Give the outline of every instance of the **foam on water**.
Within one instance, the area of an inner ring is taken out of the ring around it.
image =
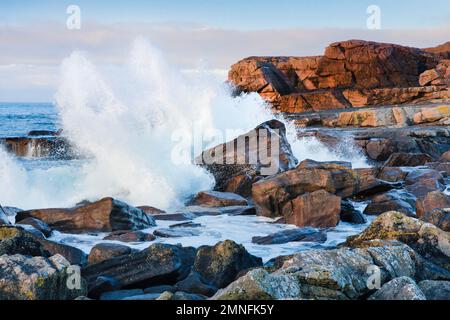
[[[150,205],[165,209],[178,208],[192,194],[212,187],[214,182],[210,174],[189,162],[174,163],[174,151],[181,142],[190,146],[194,143],[191,138],[193,131],[198,130],[206,134],[236,130],[235,136],[226,136],[228,140],[273,117],[266,103],[255,93],[232,98],[229,85],[223,84],[223,79],[206,72],[183,73],[167,63],[163,54],[143,39],[138,39],[133,44],[128,62],[111,74],[92,64],[85,53],[76,52],[63,61],[61,69],[61,84],[56,95],[56,104],[64,134],[88,159],[82,162],[53,163],[49,166],[31,165],[14,159],[4,151],[0,151],[0,172],[3,180],[0,186],[0,204],[28,209],[43,207],[70,206],[82,200],[94,200],[106,196],[113,196],[134,205]],[[288,135],[297,159],[338,160],[351,161],[355,167],[367,166],[364,157],[347,144],[341,146],[339,150],[331,151],[314,138],[296,139],[296,129],[287,122]],[[206,148],[225,141],[208,140],[200,146]]]

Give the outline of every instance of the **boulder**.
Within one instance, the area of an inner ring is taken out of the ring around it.
[[[295,276],[287,274],[271,274],[263,269],[253,269],[247,273],[247,274],[235,281],[225,288],[218,291],[212,298],[212,300],[232,300],[236,301],[249,300],[282,300],[299,298],[301,293],[300,286],[296,280]]]
[[[426,154],[422,153],[393,153],[384,164],[384,167],[415,167],[424,165],[428,162],[432,162],[433,158]]]
[[[139,209],[143,211],[147,214],[151,216],[162,214],[166,213],[166,211],[150,206],[140,206],[136,208]]]
[[[409,216],[413,216],[415,213],[415,209],[406,201],[404,197],[392,192],[380,194],[371,198],[371,201],[364,210],[364,214],[369,215],[379,215],[386,212],[391,211],[395,211],[403,213]]]
[[[409,171],[406,170],[400,167],[389,167],[383,166],[377,176],[377,178],[388,182],[398,182],[403,181],[406,177]]]
[[[417,199],[416,205],[417,213],[416,213],[418,217],[423,217],[435,209],[441,209],[450,208],[450,197],[444,193],[440,191],[435,191],[427,193],[424,197]]]
[[[88,282],[90,295],[96,295],[105,292],[119,289],[131,287],[136,288],[146,288],[153,285],[166,284],[173,284],[184,278],[194,262],[195,248],[185,248],[178,246],[163,244],[153,244],[145,250],[127,255],[118,256],[96,264],[90,265],[82,269],[82,273]],[[106,283],[114,284],[105,286],[105,279],[107,279]],[[101,289],[106,287],[108,289]]]
[[[450,151],[448,151],[444,153],[440,156],[439,161],[442,162],[450,162]]]
[[[147,294],[154,294],[156,293],[161,294],[164,292],[170,292],[174,293],[176,290],[175,286],[173,285],[161,285],[157,286],[154,286],[144,289],[144,293]]]
[[[398,212],[388,212],[381,215],[376,219],[372,223],[369,227],[360,234],[347,238],[346,246],[357,246],[366,241],[378,239],[385,240],[397,240],[406,244],[412,248],[418,253],[434,264],[450,271],[449,259],[450,257],[450,234],[440,229],[433,225],[405,215]]]
[[[3,209],[4,208],[0,206],[0,226],[3,225],[9,225],[11,224],[6,214]]]
[[[128,290],[120,290],[108,292],[103,293],[100,297],[100,300],[105,300],[110,301],[121,300],[135,296],[139,296],[144,295],[144,291],[141,289],[132,289]]]
[[[246,174],[241,174],[234,176],[226,181],[224,187],[223,186],[223,191],[233,193],[240,195],[245,198],[247,198],[251,197],[251,188],[254,181],[254,178],[249,174],[244,173]]]
[[[421,218],[421,220],[430,223],[434,225],[440,229],[447,232],[450,232],[450,208],[446,208],[448,209],[435,209],[431,211],[424,214]]]
[[[282,214],[285,220],[285,223],[295,225],[299,227],[304,227],[308,226],[318,228],[324,228],[335,227],[339,223],[341,208],[341,198],[332,194],[331,194],[324,190],[319,190],[314,192],[301,195],[286,203],[282,209]]]
[[[450,282],[448,281],[442,281],[424,280],[426,281],[422,281],[418,284],[421,290],[424,294],[425,295],[427,300],[446,300],[446,301],[450,300]]]
[[[408,174],[405,180],[406,190],[413,194],[418,198],[426,196],[430,192],[444,190],[445,188],[444,184],[445,184],[444,178],[441,173],[435,170],[429,169],[415,169]]]
[[[147,242],[155,240],[155,236],[151,234],[140,231],[114,231],[107,236],[102,239],[105,240],[114,241],[127,242]]]
[[[0,255],[15,255],[17,254],[31,256],[46,256],[45,250],[41,243],[30,233],[19,227],[7,226],[0,226]]]
[[[246,199],[239,195],[233,193],[212,191],[204,191],[198,193],[191,202],[190,205],[208,207],[219,207],[240,206],[245,206],[248,204]]]
[[[213,174],[216,182],[215,190],[220,191],[225,191],[231,183],[231,180],[237,176],[247,175],[253,178],[260,175],[265,176],[288,170],[294,167],[298,161],[294,156],[286,136],[286,129],[284,124],[277,120],[271,120],[258,126],[253,130],[229,142],[214,147],[203,152],[200,156],[195,159],[195,163],[205,168]]]
[[[419,112],[414,115],[414,123],[417,124],[425,123],[434,122],[450,117],[450,105],[442,105],[444,106],[440,106],[431,108],[424,108]]]
[[[194,237],[198,236],[202,233],[201,231],[196,229],[197,228],[188,228],[184,227],[186,228],[164,228],[158,229],[153,232],[153,235],[157,237],[168,238]]]
[[[109,232],[121,230],[137,230],[144,229],[155,226],[154,219],[150,217],[141,210],[130,206],[120,201],[110,198],[105,198],[96,202],[78,206],[68,209],[47,209],[24,211],[17,214],[16,221],[19,222],[27,218],[31,217],[39,219],[45,222],[52,228],[62,232],[73,233],[98,232]]]
[[[227,241],[220,242],[214,246],[203,246],[198,249],[194,265],[194,270],[201,275],[206,282],[213,285],[218,288],[223,288],[233,281],[240,272],[244,270],[257,267],[262,266],[262,259],[249,254],[245,248],[241,245],[239,245],[232,241],[226,240]]]
[[[81,266],[87,264],[87,255],[82,250],[65,244],[52,241],[41,238],[35,237],[35,238],[42,246],[45,252],[45,256],[61,255],[66,259],[73,265],[77,265]]]
[[[355,224],[365,224],[367,221],[366,217],[360,212],[354,208],[353,204],[347,200],[343,200],[342,202],[341,200],[341,204],[340,221]]]
[[[130,254],[134,251],[129,247],[124,245],[108,243],[101,243],[94,246],[91,250],[88,257],[88,264],[94,264],[98,263],[117,257]]]
[[[427,300],[426,297],[414,280],[408,277],[400,277],[392,280],[385,284],[375,293],[369,297],[369,300],[383,300],[387,301],[396,300]]]
[[[31,218],[28,218],[24,219],[17,223],[19,225],[29,225],[33,227],[37,230],[41,232],[45,237],[50,237],[52,234],[52,229],[44,222],[38,219],[30,217]]]
[[[218,289],[211,285],[205,283],[205,282],[197,272],[191,272],[188,277],[183,280],[179,282],[175,285],[175,290],[178,291],[194,294],[198,294],[209,297],[214,295]]]
[[[0,300],[71,300],[86,294],[86,283],[81,277],[80,282],[80,287],[72,289],[68,285],[71,281],[70,277],[72,273],[67,271],[71,264],[61,256],[56,255],[49,258],[41,257],[31,257],[17,254],[15,255],[4,255],[0,256]]]
[[[314,228],[306,227],[308,228],[299,228],[280,231],[276,233],[265,236],[257,236],[252,238],[252,243],[262,245],[266,245],[283,244],[291,242],[319,242],[323,243],[327,240],[327,236],[325,232]]]

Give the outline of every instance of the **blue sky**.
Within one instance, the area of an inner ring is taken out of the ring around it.
[[[300,27],[315,28],[363,28],[366,20],[365,10],[369,5],[374,4],[380,6],[383,16],[383,27],[388,28],[401,28],[426,27],[446,24],[450,19],[450,7],[449,0],[433,0],[430,6],[430,1],[416,0],[335,0],[306,1],[294,0],[182,0],[130,0],[126,1],[98,0],[75,0],[71,1],[59,0],[1,0],[0,5],[0,16],[2,23],[28,23],[38,21],[62,21],[66,19],[65,10],[69,4],[75,4],[81,7],[84,19],[105,23],[129,22],[162,23],[190,23],[230,29],[296,28]]]
[[[182,69],[194,69],[200,66],[216,70],[225,75],[231,64],[247,56],[262,55],[291,55],[295,56],[320,55],[329,43],[349,39],[359,39],[400,44],[422,48],[434,46],[450,40],[450,0],[262,0],[130,0],[126,1],[100,0],[0,0],[0,101],[51,101],[59,82],[58,75],[61,61],[76,50],[86,51],[94,64],[108,68],[115,68],[125,61],[129,53],[129,48],[135,37],[144,37],[161,50],[168,62]],[[67,15],[66,8],[73,3],[81,8],[82,29],[69,31],[66,26]],[[368,16],[366,10],[369,5],[378,5],[381,10],[381,30],[368,30],[366,24]]]

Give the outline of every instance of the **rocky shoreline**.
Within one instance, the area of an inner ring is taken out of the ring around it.
[[[271,103],[274,109],[297,125],[297,137],[318,139],[332,150],[339,150],[343,144],[351,144],[370,160],[370,168],[354,168],[350,162],[336,161],[320,162],[307,159],[300,161],[294,156],[283,121],[273,120],[260,124],[255,131],[262,129],[280,139],[276,155],[270,152],[271,145],[263,146],[277,164],[276,172],[266,173],[267,165],[256,155],[257,163],[239,162],[259,153],[261,148],[244,147],[239,154],[239,138],[205,151],[195,161],[215,177],[215,188],[194,194],[178,211],[166,212],[149,204],[137,207],[110,197],[91,202],[86,200],[70,208],[38,208],[29,210],[7,207],[0,207],[0,300],[374,300],[450,300],[450,139],[448,94],[450,69],[447,53],[437,49],[424,50],[362,41],[348,41],[330,45],[322,57],[248,58],[231,67],[230,80],[239,92],[257,92]],[[311,248],[264,260],[243,245],[230,239],[196,247],[162,243],[162,239],[187,239],[201,235],[202,217],[230,219],[234,217],[260,218],[275,226],[291,226],[266,234],[256,232],[249,235],[253,244],[267,247],[284,244],[309,243]],[[2,140],[10,152],[18,156],[74,158],[76,154],[61,133],[40,132],[24,138]],[[361,231],[331,245],[327,241],[331,233],[342,224],[360,227]],[[89,235],[101,239],[87,251],[60,241],[62,235],[81,242],[80,236]],[[214,158],[215,162],[203,163],[204,158]]]

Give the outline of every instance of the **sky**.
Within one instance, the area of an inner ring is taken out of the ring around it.
[[[425,1],[421,0],[330,0],[314,1],[290,0],[130,0],[126,1],[98,0],[1,0],[0,5],[0,101],[51,101],[58,85],[59,67],[62,60],[75,50],[87,51],[94,62],[112,68],[123,63],[134,37],[143,36],[164,52],[169,62],[183,69],[194,69],[200,66],[223,71],[224,75],[231,64],[247,56],[258,55],[320,55],[329,43],[342,40],[359,39],[396,43],[419,47],[431,47],[450,40],[450,0]],[[69,30],[65,24],[69,16],[66,11],[69,5],[78,5],[81,13],[81,29]],[[367,9],[371,4],[380,7],[381,30],[368,30],[366,22],[369,16]]]

